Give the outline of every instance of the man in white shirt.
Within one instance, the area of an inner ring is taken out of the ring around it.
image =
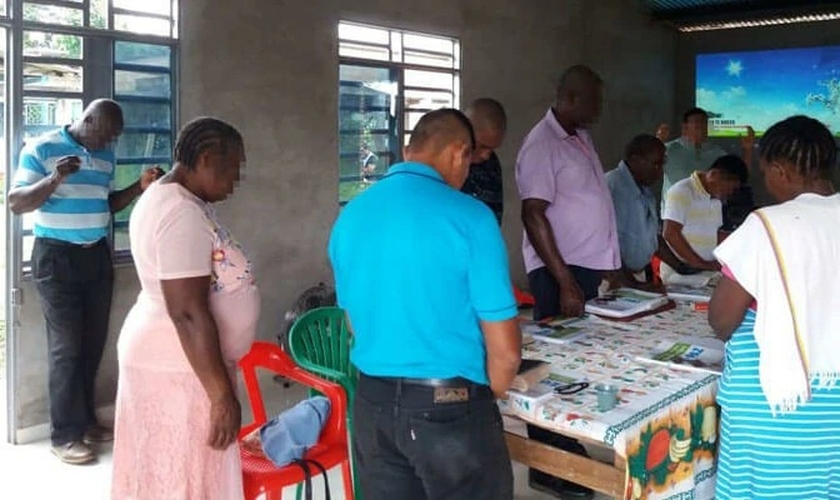
[[[664,202],[663,221],[663,237],[673,251],[681,261],[692,268],[707,271],[719,271],[720,264],[714,259],[713,252],[718,243],[718,230],[723,223],[722,210],[722,203],[731,196],[739,187],[747,182],[748,174],[747,166],[741,158],[736,155],[726,155],[717,159],[707,171],[695,172],[689,177],[673,185],[666,195]],[[664,284],[672,283],[676,271],[663,262],[661,272]]]

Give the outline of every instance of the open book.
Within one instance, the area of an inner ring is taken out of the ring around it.
[[[655,310],[667,304],[669,300],[666,295],[627,288],[619,288],[608,292],[604,295],[586,302],[585,309],[587,313],[613,318],[624,318]]]
[[[589,320],[585,317],[565,318],[558,318],[549,320],[537,321],[525,321],[521,323],[521,329],[523,333],[530,335],[536,340],[562,344],[570,342],[586,336],[588,332]]]
[[[671,365],[675,367],[717,373],[722,373],[725,354],[724,342],[713,338],[687,338],[680,342],[666,341],[660,341],[654,349],[646,355],[636,358],[641,362]]]
[[[681,301],[696,302],[709,302],[712,294],[714,290],[713,286],[708,285],[701,287],[695,287],[684,285],[668,285],[666,288],[667,295],[672,299]]]

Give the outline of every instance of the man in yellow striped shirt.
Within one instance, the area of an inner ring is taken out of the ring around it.
[[[724,155],[717,159],[707,171],[695,171],[691,176],[676,183],[669,189],[664,200],[663,223],[663,237],[673,251],[684,263],[693,268],[706,271],[716,271],[720,269],[718,262],[714,259],[713,252],[718,243],[718,230],[723,223],[722,212],[722,202],[726,201],[741,185],[747,183],[748,169],[743,160],[737,155]],[[663,281],[667,284],[675,271],[669,266],[663,263],[661,272]]]

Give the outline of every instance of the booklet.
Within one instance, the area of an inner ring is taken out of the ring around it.
[[[585,309],[587,313],[613,318],[625,318],[656,310],[668,304],[669,300],[667,295],[627,288],[619,288],[608,292],[604,295],[586,302]]]
[[[715,287],[708,285],[701,287],[694,287],[686,285],[668,285],[666,288],[666,293],[671,299],[690,302],[709,302]]]
[[[521,328],[522,332],[529,335],[534,339],[552,343],[563,344],[585,337],[588,333],[588,329],[590,325],[589,316],[569,318],[557,318],[548,320],[536,321],[525,321],[521,323]]]
[[[668,365],[679,368],[709,372],[718,374],[722,373],[725,354],[725,345],[722,340],[711,338],[688,338],[681,342],[660,341],[654,349],[646,355],[636,358],[641,362],[645,362]]]

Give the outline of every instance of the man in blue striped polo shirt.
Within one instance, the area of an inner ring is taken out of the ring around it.
[[[113,440],[112,432],[98,424],[94,412],[94,381],[107,337],[113,282],[112,262],[107,238],[112,214],[126,208],[162,171],[156,168],[144,171],[139,180],[123,190],[113,191],[115,157],[112,146],[123,130],[122,110],[115,101],[100,99],[91,103],[73,124],[40,137],[23,148],[8,199],[12,213],[19,214],[34,211],[35,218],[32,272],[46,321],[49,356],[49,389],[52,451],[62,461],[73,464],[87,463],[97,458],[89,444]]]

